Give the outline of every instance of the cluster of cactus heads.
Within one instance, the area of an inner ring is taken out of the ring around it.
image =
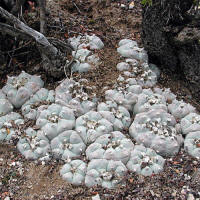
[[[139,48],[136,42],[128,39],[120,40],[118,51],[125,61],[116,65],[120,74],[113,86],[105,91],[105,102],[98,102],[86,79],[82,79],[77,82],[70,78],[63,81],[53,91],[43,88],[44,84],[40,77],[30,75],[24,72],[15,77],[8,77],[7,83],[0,91],[0,142],[9,142],[14,138],[18,138],[17,149],[26,159],[46,161],[52,159],[61,160],[65,163],[59,172],[63,179],[74,185],[84,185],[88,187],[99,186],[111,188],[123,183],[126,175],[129,171],[145,176],[161,173],[164,169],[165,159],[177,154],[182,147],[191,156],[200,159],[200,116],[193,106],[182,101],[178,101],[170,89],[162,89],[155,86],[160,72],[156,66],[148,63],[148,57],[144,49]],[[98,57],[92,50],[98,50],[103,48],[103,44],[98,37],[86,35],[68,39],[74,49],[73,56],[78,61],[73,65],[82,66],[80,71],[87,68],[87,64],[97,65]],[[31,120],[35,123],[33,127],[23,128],[27,120]],[[14,106],[17,110],[13,113]]]
[[[99,50],[103,48],[104,46],[103,41],[102,43],[101,39],[94,35],[90,35],[92,36],[86,34],[86,35],[70,38],[68,40],[71,45],[74,49],[75,51],[72,52],[72,56],[73,56],[75,61],[72,65],[72,72],[76,72],[77,71],[80,73],[87,72],[93,68],[98,66],[100,63],[100,59],[97,54],[94,53],[94,50]]]

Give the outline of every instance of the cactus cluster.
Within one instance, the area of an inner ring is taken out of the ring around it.
[[[135,105],[133,111],[135,114],[139,113],[146,112],[153,109],[161,109],[167,111],[166,100],[164,96],[159,94],[154,93],[151,89],[144,89],[142,93],[138,95],[137,103]]]
[[[95,109],[96,105],[94,98],[94,97],[91,98],[85,91],[84,93],[84,89],[80,82],[77,82],[71,79],[66,79],[56,88],[55,93],[56,95],[55,99],[55,103],[68,107],[74,110],[74,114],[77,116],[80,116],[90,111]]]
[[[2,91],[1,89],[0,91],[0,117],[7,114],[13,110],[13,106],[12,105],[6,97],[6,96]]]
[[[138,174],[140,174],[146,176],[150,176],[153,174],[157,174],[163,170],[164,162],[165,164],[165,159],[161,156],[156,153],[153,149],[147,148],[146,148],[142,145],[136,145],[131,153],[130,159],[127,164],[127,167],[130,171],[135,172]]]
[[[25,118],[32,119],[34,120],[37,119],[41,111],[47,109],[48,105],[55,102],[55,94],[54,90],[50,90],[50,91],[44,88],[42,88],[34,94],[30,99],[23,104],[21,109],[22,111],[22,113]]]
[[[87,164],[81,160],[75,160],[68,162],[62,167],[60,171],[60,175],[62,176],[63,180],[67,180],[66,181],[75,185],[80,185],[84,183],[86,174],[87,166]]]
[[[147,52],[143,49],[145,48],[139,48],[137,44],[137,42],[136,42],[128,39],[124,39],[119,42],[119,47],[117,48],[117,52],[122,56],[128,58],[130,58],[138,60],[144,62],[148,62],[148,57]]]
[[[111,101],[106,101],[105,103],[103,102],[99,103],[99,104],[97,107],[97,111],[105,118],[113,124],[113,127],[114,131],[121,131],[121,130],[129,128],[129,127],[131,123],[131,117],[129,112],[126,108],[122,106],[118,106],[115,102]]]
[[[194,157],[198,158],[199,160],[200,158],[200,131],[194,131],[196,132],[191,132],[188,134],[187,135],[184,141],[184,148],[188,153]]]
[[[157,78],[156,72],[158,75],[159,73],[155,65],[154,70],[151,70],[150,65],[146,63],[140,64],[137,60],[133,59],[126,59],[125,62],[118,63],[117,66],[116,66],[119,71],[123,71],[123,75],[126,76],[137,79],[135,80],[138,82],[136,83],[142,86],[151,87],[155,85],[157,81],[158,76]]]
[[[151,110],[147,112],[140,113],[136,115],[134,121],[130,127],[129,132],[132,137],[140,144],[144,144],[145,146],[153,149],[159,154],[165,156],[170,156],[174,155],[178,152],[180,147],[183,142],[183,140],[182,135],[177,132],[176,127],[176,121],[174,117],[165,111],[161,109],[154,109],[156,110]]]
[[[127,168],[126,167],[121,161],[117,161],[102,159],[94,159],[89,162],[85,179],[85,185],[88,187],[97,186],[101,186],[107,188],[112,188],[118,185],[125,176],[127,172]]]
[[[24,121],[21,115],[15,112],[11,112],[1,117],[0,118],[0,141],[6,140],[8,141],[12,139],[12,138],[17,136],[21,134],[20,129],[20,125],[23,125],[24,123]]]
[[[100,59],[97,54],[94,53],[94,50],[99,50],[103,48],[104,46],[104,45],[100,38],[94,35],[90,35],[92,36],[86,34],[86,35],[70,38],[68,40],[70,44],[71,44],[75,51],[72,52],[72,56],[74,57],[75,61],[72,65],[72,72],[76,72],[76,71],[80,73],[89,71],[90,70],[95,67],[97,67],[100,63]]]
[[[191,105],[187,103],[183,102],[183,100],[179,101],[175,99],[174,99],[171,104],[168,105],[168,109],[171,114],[177,119],[180,119],[184,117],[190,113],[191,113],[195,112],[195,108]]]
[[[49,139],[45,136],[44,132],[40,130],[38,131],[33,130],[32,128],[28,128],[20,139],[17,145],[17,147],[20,153],[25,156],[26,159],[34,160],[38,159],[43,160],[48,160],[51,158],[50,155],[50,146]]]
[[[95,141],[98,137],[109,133],[113,131],[113,124],[104,118],[102,116],[99,112],[91,111],[89,111],[89,112],[77,118],[76,122],[76,126],[75,128],[76,130],[83,140],[85,144],[89,144]]]
[[[52,104],[45,110],[41,111],[41,112],[36,122],[36,125],[43,131],[45,136],[50,140],[51,140],[56,137],[61,133],[68,130],[72,130],[74,128],[75,124],[75,117],[72,109],[56,104]]]
[[[28,74],[23,71],[22,72],[19,76],[13,77],[8,77],[8,79],[6,85],[2,88],[2,92],[6,95],[8,99],[12,104],[14,107],[19,108],[29,99],[32,94],[36,93],[39,89],[43,87],[44,83],[39,76],[33,76]]]
[[[175,95],[168,89],[162,89],[155,86],[160,73],[156,66],[148,63],[148,58],[144,49],[139,48],[135,41],[124,39],[119,42],[118,52],[126,59],[116,66],[120,74],[111,88],[105,89],[105,101],[98,103],[92,88],[85,79],[81,79],[77,82],[70,78],[63,81],[53,90],[43,89],[43,81],[37,76],[33,76],[23,72],[19,76],[9,77],[7,82],[0,92],[0,141],[9,141],[13,138],[18,138],[17,148],[26,159],[46,161],[52,159],[61,160],[65,163],[59,172],[63,179],[75,185],[98,186],[112,188],[122,183],[126,175],[130,171],[145,176],[149,176],[162,172],[165,164],[165,158],[176,155],[184,143],[184,150],[193,157],[200,158],[200,116],[190,104],[177,100]],[[103,44],[99,38],[95,36],[84,35],[68,39],[76,51],[72,54],[76,60],[77,70],[83,72],[92,61],[95,67],[100,58],[92,51],[103,48]],[[12,112],[15,106],[22,115]],[[27,128],[26,121],[33,123]]]
[[[88,147],[86,151],[86,155],[89,160],[98,159],[104,159],[111,160],[120,161],[125,164],[127,163],[130,158],[130,154],[134,147],[134,145],[132,141],[124,136],[121,132],[117,131],[115,131],[108,134],[103,135],[99,137],[95,140],[95,142],[88,146]]]
[[[52,139],[51,143],[51,147],[53,156],[57,159],[68,160],[66,159],[76,158],[80,156],[81,156],[81,154],[85,152],[85,150],[86,146],[81,138],[77,132],[73,130],[69,130],[63,132],[53,139]]]

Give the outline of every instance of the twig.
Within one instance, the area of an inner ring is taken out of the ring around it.
[[[66,68],[71,70],[70,71],[71,75],[72,75],[71,71],[72,73],[71,66],[73,63],[74,62],[75,62],[74,56],[69,63],[64,65],[64,71],[66,78],[68,78],[66,70]],[[71,77],[70,76],[70,78],[71,78]]]
[[[20,49],[30,44],[32,41],[28,41],[26,44],[18,48],[8,51],[7,51],[3,53],[8,53],[19,50]]]
[[[74,1],[73,2],[73,3],[79,13],[80,15],[81,13],[81,11],[80,10]]]
[[[13,57],[15,50],[13,50],[11,56],[8,52],[9,57],[10,55],[10,60],[7,68],[10,68]],[[16,43],[16,39],[15,37],[15,42],[14,47]]]
[[[63,26],[62,19],[59,11],[58,16],[59,14],[59,20],[61,28],[63,29]]]
[[[46,0],[38,0],[40,9],[40,32],[43,34],[45,34],[46,30]]]

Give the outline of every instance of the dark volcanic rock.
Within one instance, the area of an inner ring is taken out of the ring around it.
[[[188,10],[191,8],[193,0],[152,0],[152,5],[146,5],[143,10],[142,36],[142,40],[145,48],[148,52],[150,60],[150,62],[154,63],[163,68],[180,74],[180,77],[185,80],[194,96],[200,97],[200,19],[196,16],[188,14]]]

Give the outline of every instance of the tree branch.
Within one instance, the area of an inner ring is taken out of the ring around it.
[[[9,25],[4,23],[0,23],[0,32],[4,33],[3,34],[5,33],[14,37],[16,37],[20,39],[27,40],[31,38],[30,36],[26,34],[22,31],[15,28]]]

